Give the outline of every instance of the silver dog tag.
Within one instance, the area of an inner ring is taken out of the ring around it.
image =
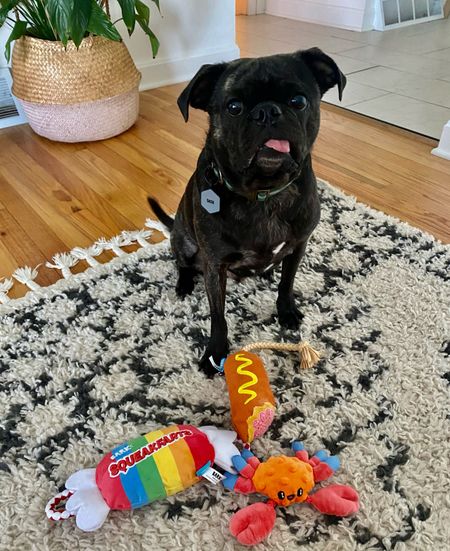
[[[216,213],[220,211],[220,198],[212,189],[208,189],[201,192],[201,205],[208,213],[212,214]]]

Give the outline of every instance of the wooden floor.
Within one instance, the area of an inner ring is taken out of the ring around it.
[[[75,145],[54,143],[38,137],[25,125],[0,131],[0,278],[8,276],[19,266],[35,266],[48,260],[57,252],[67,251],[76,246],[88,246],[101,236],[110,237],[125,229],[141,228],[150,213],[146,200],[148,193],[158,197],[167,209],[174,211],[188,179],[193,171],[204,138],[206,119],[205,113],[193,111],[189,124],[185,124],[176,106],[176,99],[183,86],[177,85],[141,93],[141,115],[136,125],[128,132],[108,141]],[[323,104],[321,133],[314,150],[314,167],[317,175],[375,208],[396,216],[431,233],[445,242],[450,243],[450,162],[431,156],[430,151],[436,142],[386,125],[329,105]],[[41,268],[37,282],[47,286],[60,276],[48,268]],[[23,294],[24,288],[17,284],[10,293],[11,298]]]

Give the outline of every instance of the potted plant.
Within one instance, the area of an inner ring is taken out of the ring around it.
[[[149,27],[150,7],[140,0],[118,0],[122,17],[113,23],[110,14],[108,0],[0,0],[0,27],[6,25],[12,28],[5,49],[6,59],[10,59],[11,43],[15,41],[12,58],[13,93],[21,102],[31,126],[36,133],[57,141],[74,142],[104,139],[121,133],[134,124],[138,115],[139,101],[138,89],[140,75],[116,27],[117,22],[123,20],[130,36],[134,31],[137,23],[149,38],[154,58],[158,52],[159,42]],[[151,0],[156,6],[159,11],[159,0]]]

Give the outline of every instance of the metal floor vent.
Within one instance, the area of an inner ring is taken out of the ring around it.
[[[374,28],[377,30],[386,30],[405,26],[444,18],[443,6],[444,2],[441,0],[379,0],[376,9]]]
[[[0,68],[0,128],[3,128],[25,123],[26,121],[25,117],[17,101],[13,96],[11,92],[11,87],[12,81],[8,68]]]

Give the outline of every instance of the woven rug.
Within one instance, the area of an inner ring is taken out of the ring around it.
[[[360,549],[447,550],[450,539],[449,428],[450,334],[449,327],[450,287],[449,280],[450,250],[418,231],[362,205],[321,183],[323,215],[296,280],[295,290],[303,313],[302,335],[324,353],[317,368],[300,372],[297,357],[283,353],[262,353],[279,407],[270,431],[253,446],[260,457],[289,450],[291,439],[302,439],[311,451],[325,447],[340,456],[343,465],[331,481],[354,485],[360,493],[361,510],[355,517],[344,519],[324,516],[305,505],[278,510],[276,526],[268,541],[257,549],[343,551]],[[258,498],[236,495],[204,482],[168,499],[132,512],[111,512],[104,526],[96,533],[81,533],[72,520],[55,523],[47,520],[43,510],[48,499],[61,489],[68,475],[83,467],[94,467],[104,453],[131,436],[173,423],[210,424],[230,428],[229,407],[224,378],[207,379],[196,368],[210,326],[207,302],[201,282],[191,296],[182,301],[175,296],[176,271],[166,240],[70,277],[46,289],[31,291],[26,297],[0,306],[0,496],[0,549],[171,550],[240,549],[227,530],[230,514]],[[279,329],[274,310],[277,276],[273,282],[253,278],[239,284],[230,280],[227,301],[230,340],[234,349],[255,340],[297,341],[300,335]]]

